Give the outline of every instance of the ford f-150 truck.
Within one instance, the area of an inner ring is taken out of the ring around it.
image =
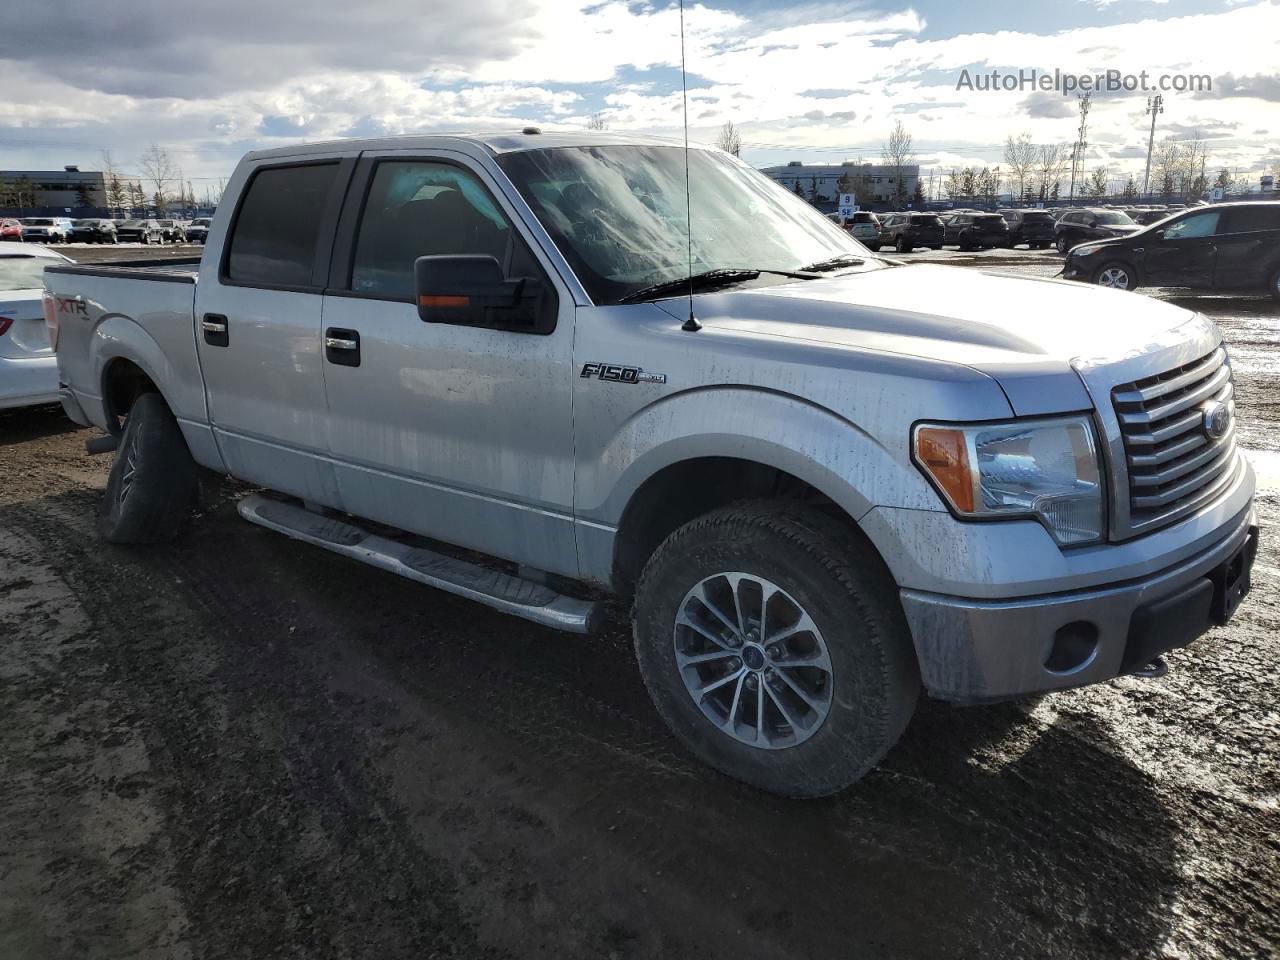
[[[238,505],[247,521],[554,628],[590,633],[610,592],[630,602],[637,660],[657,710],[691,752],[730,775],[788,796],[820,796],[850,785],[880,760],[906,727],[920,691],[960,704],[1018,698],[1165,668],[1160,655],[1229,620],[1247,590],[1256,544],[1253,472],[1236,445],[1231,365],[1218,328],[1198,313],[1116,291],[879,258],[799,199],[723,152],[600,133],[554,134],[531,128],[510,135],[413,137],[297,146],[246,155],[229,183],[199,262],[158,267],[56,266],[46,269],[46,310],[70,417],[107,430],[89,448],[116,454],[98,524],[109,542],[171,539],[189,518],[202,468],[266,488]]]

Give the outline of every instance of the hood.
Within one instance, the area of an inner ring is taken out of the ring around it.
[[[1093,405],[1075,367],[1094,369],[1162,351],[1183,355],[1189,342],[1215,339],[1213,324],[1198,314],[1140,295],[1071,282],[1000,276],[963,268],[923,264],[873,270],[825,279],[700,295],[694,308],[702,324],[730,331],[799,339],[963,364],[997,379],[1019,416],[1088,409]],[[661,305],[679,314],[671,300]]]

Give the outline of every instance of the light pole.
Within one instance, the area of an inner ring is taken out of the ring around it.
[[[1159,94],[1148,98],[1147,113],[1151,115],[1151,124],[1143,192],[1144,200],[1149,196],[1149,181],[1155,129],[1157,116],[1163,112],[1163,96]]]

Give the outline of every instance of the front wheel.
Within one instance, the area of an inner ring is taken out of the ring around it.
[[[1065,234],[1060,234],[1056,239],[1055,245],[1058,252],[1065,255],[1071,247],[1071,245]]]
[[[159,393],[145,393],[136,399],[128,414],[98,515],[98,531],[103,538],[114,543],[152,543],[174,539],[184,528],[195,503],[199,488],[198,470],[175,418]]]
[[[1094,281],[1097,285],[1116,289],[1127,290],[1135,289],[1138,285],[1136,276],[1131,267],[1124,263],[1113,261],[1100,267],[1095,274]]]
[[[723,773],[769,791],[791,797],[818,797],[849,787],[873,768],[898,739],[914,711],[920,685],[913,649],[892,581],[868,546],[836,533],[830,517],[799,504],[755,503],[722,509],[690,522],[667,538],[646,565],[636,594],[633,619],[635,645],[643,679],[659,714],[688,750]]]

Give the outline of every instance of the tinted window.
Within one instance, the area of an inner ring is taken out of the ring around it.
[[[1002,217],[998,215],[991,215],[987,216],[981,216],[974,218],[975,223],[985,226],[992,227],[998,226],[1004,222]]]
[[[1280,229],[1280,202],[1272,206],[1244,207],[1228,211],[1228,221],[1226,229],[1233,233]]]
[[[1211,236],[1217,233],[1218,222],[1220,218],[1220,214],[1216,212],[1191,215],[1167,226],[1164,235],[1166,239],[1184,239]]]
[[[914,215],[910,218],[912,223],[919,226],[938,226],[942,223],[936,215],[919,214],[921,215]]]
[[[311,286],[319,228],[328,197],[339,169],[337,162],[261,170],[254,175],[239,211],[230,244],[227,272],[230,279],[240,282],[278,286]]]
[[[495,257],[510,277],[533,275],[532,260],[522,242],[517,244],[509,222],[486,189],[470,173],[452,165],[422,161],[380,162],[375,171],[358,232],[351,281],[351,290],[411,302],[415,295],[414,260],[427,255],[489,255]],[[516,264],[511,262],[515,246],[519,247]]]
[[[1050,214],[1042,212],[1029,211],[1018,215],[1023,220],[1029,222],[1052,222],[1052,218]]]

